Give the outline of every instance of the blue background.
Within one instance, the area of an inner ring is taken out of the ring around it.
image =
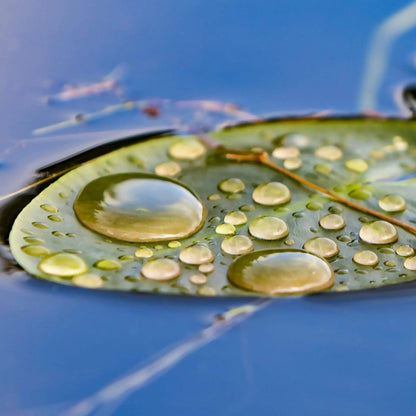
[[[39,139],[31,135],[32,130],[82,112],[93,111],[118,101],[112,94],[48,107],[43,98],[58,91],[64,83],[96,82],[123,62],[129,68],[122,81],[129,98],[213,99],[238,103],[255,114],[299,113],[329,109],[345,113],[355,113],[368,43],[374,28],[390,14],[408,3],[396,0],[302,1],[193,0],[165,1],[112,1],[2,0],[0,18],[0,174],[2,192],[10,191],[28,180],[36,167],[119,134],[108,130],[141,128],[152,124],[139,115],[126,114],[70,129],[68,138]],[[239,326],[197,352],[122,403],[117,410],[95,414],[134,415],[262,415],[343,416],[415,415],[416,411],[416,290],[411,285],[402,289],[353,294],[278,300]],[[12,269],[0,275],[0,415],[54,416],[115,379],[151,361],[163,351],[200,331],[218,314],[245,301],[237,299],[202,299],[95,292],[60,286],[28,278]],[[416,70],[412,63],[416,33],[410,32],[395,45],[382,88],[378,110],[397,115],[392,93],[397,86],[416,79]],[[96,136],[93,131],[108,131]]]

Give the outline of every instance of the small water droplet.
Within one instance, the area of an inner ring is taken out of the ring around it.
[[[121,255],[123,256],[119,256],[118,259],[122,261],[130,261],[134,260],[134,256],[128,255]]]
[[[51,234],[56,237],[63,238],[61,237],[65,237],[65,234],[59,231],[53,231]]]
[[[33,237],[24,237],[25,242],[29,244],[43,244],[44,242],[45,241],[39,238]]]
[[[224,239],[221,245],[221,249],[226,253],[232,255],[238,255],[247,253],[251,252],[254,248],[253,244],[250,238],[246,236],[241,235],[237,235]]]
[[[312,254],[297,250],[264,250],[244,255],[233,262],[228,271],[227,277],[230,282],[235,285],[246,290],[269,295],[292,295],[324,290],[332,286],[334,282],[334,274],[329,264],[324,260]]]
[[[291,239],[288,239],[284,241],[284,244],[288,246],[293,246],[295,243],[295,241]]]
[[[42,229],[46,229],[49,227],[45,224],[40,222],[32,222],[32,224],[35,228]]]
[[[396,254],[400,256],[405,257],[411,256],[414,254],[414,250],[411,246],[407,245],[401,245],[396,248]]]
[[[336,269],[335,272],[336,274],[341,275],[345,275],[349,274],[349,270],[345,268],[338,268],[340,269]]]
[[[305,216],[305,213],[302,211],[299,211],[295,212],[291,215],[295,218],[301,218]]]
[[[351,241],[351,238],[347,235],[340,235],[342,236],[337,236],[336,239],[341,242],[347,243]]]
[[[230,178],[221,182],[218,186],[219,190],[226,193],[236,193],[241,192],[246,189],[245,188],[245,184],[241,179],[237,178]]]
[[[168,243],[168,247],[171,248],[177,248],[181,247],[182,244],[178,241],[172,241]]]
[[[341,206],[337,205],[333,205],[328,208],[328,211],[333,214],[341,214],[343,212],[343,208]]]
[[[191,140],[180,140],[170,146],[169,151],[169,155],[174,158],[182,160],[193,160],[198,158],[202,156],[206,153],[206,149],[199,141]]]
[[[257,208],[253,205],[244,205],[240,207],[240,210],[244,212],[251,212],[255,210]]]
[[[406,268],[408,270],[416,271],[416,256],[413,257],[410,257],[405,260],[404,263],[404,268]]]
[[[179,164],[175,162],[171,161],[169,162],[162,163],[156,166],[155,171],[156,174],[162,176],[167,176],[169,177],[174,176],[181,172],[181,168]]]
[[[58,194],[60,198],[65,199],[69,198],[68,197],[68,194],[64,192],[59,192]]]
[[[315,156],[319,157],[319,158],[331,161],[334,161],[342,159],[343,155],[341,149],[337,147],[332,145],[327,145],[329,146],[323,146],[315,150]]]
[[[194,274],[189,277],[189,280],[192,284],[197,285],[202,285],[206,284],[208,280],[206,276],[202,274]]]
[[[221,196],[218,194],[211,194],[213,195],[209,195],[207,199],[210,201],[217,201],[221,199]]]
[[[241,225],[247,223],[247,217],[245,213],[241,211],[234,211],[229,213],[225,216],[224,221],[226,224],[237,225]]]
[[[221,224],[217,226],[215,231],[217,234],[224,235],[234,235],[236,232],[234,225],[228,224]]]
[[[93,180],[80,192],[74,204],[74,210],[79,220],[87,227],[98,233],[124,241],[135,242],[146,242],[163,241],[183,238],[193,234],[201,228],[206,218],[206,209],[194,193],[181,184],[171,179],[148,174],[134,173],[125,173],[106,176]]]
[[[151,280],[164,281],[171,280],[177,278],[181,273],[181,269],[178,263],[173,260],[166,258],[160,258],[158,259],[150,260],[142,267],[141,272],[144,277]]]
[[[363,250],[354,254],[353,259],[354,262],[361,265],[372,266],[378,264],[379,260],[377,254],[372,251],[368,250]]]
[[[153,252],[150,248],[146,247],[141,247],[137,249],[134,255],[139,258],[148,258],[152,257],[154,253]]]
[[[291,194],[289,188],[285,185],[279,182],[270,182],[257,186],[252,195],[253,200],[259,204],[267,206],[280,205],[289,202],[291,198]]]
[[[385,266],[390,267],[396,267],[396,263],[395,263],[391,261],[385,261],[384,264]]]
[[[398,234],[396,228],[391,224],[385,221],[372,221],[374,222],[367,223],[362,226],[359,233],[361,240],[371,244],[387,244],[395,242],[398,238]]]
[[[88,274],[79,275],[72,278],[72,283],[77,286],[84,287],[84,288],[97,289],[103,287],[104,282],[103,281],[100,276],[94,274],[86,273]]]
[[[283,140],[283,144],[286,146],[291,147],[296,147],[302,149],[303,149],[309,146],[310,141],[308,137],[302,134],[296,133],[290,133],[285,136]]]
[[[296,170],[301,168],[302,164],[302,160],[299,158],[290,158],[284,160],[283,165],[286,169],[291,170]]]
[[[121,268],[121,264],[118,262],[114,260],[108,259],[101,259],[94,264],[94,267],[103,270],[109,270],[107,271],[117,270]]]
[[[40,208],[46,212],[51,213],[57,213],[58,211],[59,210],[55,207],[51,205],[46,204],[42,204],[41,206],[40,204]]]
[[[198,289],[197,294],[203,296],[215,296],[217,293],[215,289],[210,287],[202,287]]]
[[[50,254],[50,250],[42,245],[30,244],[31,245],[26,245],[21,247],[21,250],[26,254],[30,256],[37,257],[44,257]]]
[[[274,158],[281,159],[297,158],[301,155],[300,154],[299,150],[295,147],[278,147],[273,150],[272,155]]]
[[[339,249],[336,242],[326,237],[315,237],[305,242],[303,248],[308,251],[320,257],[329,258],[334,256],[339,253]]]
[[[57,222],[63,222],[63,217],[59,215],[49,215],[48,218],[50,221]]]
[[[198,265],[211,262],[214,260],[214,256],[212,252],[209,247],[204,244],[199,243],[194,245],[187,247],[180,252],[179,258],[182,262],[187,264]]]
[[[406,208],[406,202],[402,196],[398,195],[389,194],[382,197],[379,201],[379,207],[385,211],[388,212],[400,212],[405,210]]]
[[[63,252],[50,255],[41,260],[38,265],[38,269],[42,272],[50,275],[62,277],[70,277],[86,273],[88,268],[84,260],[76,254]]]
[[[329,175],[332,171],[332,167],[328,165],[322,164],[318,164],[314,166],[314,168],[315,172],[326,175]]]
[[[289,234],[289,229],[287,225],[284,221],[279,218],[275,217],[264,216],[254,219],[249,226],[249,231],[251,235],[259,239],[266,240],[277,240],[281,239],[285,237]]]
[[[205,264],[201,264],[198,269],[201,273],[210,273],[214,271],[215,270],[215,266],[211,263],[203,263]]]
[[[362,188],[352,190],[352,191],[348,194],[351,198],[359,200],[363,200],[367,199],[372,196],[372,193],[370,189],[364,187]]]
[[[306,204],[306,208],[312,211],[318,211],[322,209],[323,207],[324,206],[320,203],[315,201],[312,201]]]
[[[346,224],[345,225],[345,221],[342,216],[341,216],[337,214],[328,214],[320,219],[319,223],[321,227],[327,230],[339,230],[344,228]]]
[[[363,173],[368,170],[368,165],[366,161],[362,159],[351,159],[346,162],[345,165],[349,170],[359,173]]]

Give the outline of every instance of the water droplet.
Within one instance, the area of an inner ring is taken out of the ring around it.
[[[325,237],[315,237],[305,242],[303,248],[308,251],[320,257],[329,258],[334,256],[339,253],[339,249],[335,241]]]
[[[245,190],[245,185],[243,181],[238,178],[230,178],[221,182],[218,186],[218,188],[222,191],[226,193],[237,193],[242,191]]]
[[[168,243],[168,247],[171,248],[177,248],[181,247],[182,244],[178,241],[172,241]]]
[[[327,160],[334,161],[342,159],[343,155],[341,149],[337,147],[332,145],[327,145],[329,146],[323,146],[315,150],[315,156],[319,157],[319,158]]]
[[[236,233],[236,229],[235,229],[234,225],[228,224],[221,224],[217,226],[215,231],[217,234],[224,235],[232,235]]]
[[[406,202],[402,196],[398,195],[388,194],[390,195],[386,195],[379,200],[379,207],[385,211],[390,212],[400,212],[405,210],[406,208]]]
[[[300,211],[297,211],[295,212],[291,215],[295,218],[303,218],[305,216],[304,212]]]
[[[407,268],[405,269],[410,270],[415,271],[416,269],[416,255],[415,257],[411,257],[406,259],[404,262],[404,268]]]
[[[342,242],[347,243],[351,241],[351,238],[347,235],[341,235],[336,237],[338,241]]]
[[[353,259],[354,262],[361,265],[372,266],[378,264],[379,260],[377,254],[372,251],[368,250],[363,250],[354,254]]]
[[[214,256],[212,252],[208,246],[199,243],[188,247],[182,250],[179,255],[179,259],[184,263],[189,264],[198,265],[211,262],[214,260]]]
[[[318,173],[324,174],[325,175],[329,175],[332,171],[332,167],[328,165],[320,164],[314,166],[314,170]]]
[[[234,211],[229,213],[225,216],[224,221],[226,224],[237,225],[241,225],[247,223],[247,216],[241,211]]]
[[[291,239],[288,239],[284,241],[284,244],[288,246],[293,246],[295,243],[295,241]]]
[[[152,257],[154,253],[153,252],[150,248],[145,247],[141,247],[137,249],[134,255],[139,258],[148,258]]]
[[[298,158],[300,154],[299,150],[295,147],[279,147],[275,148],[272,154],[273,158],[281,159]]]
[[[43,244],[44,242],[45,241],[39,238],[33,237],[24,237],[25,242],[29,244]]]
[[[31,245],[26,245],[21,247],[21,250],[26,254],[30,256],[37,257],[44,257],[50,254],[50,250],[49,249],[45,247],[40,245],[30,244]]]
[[[134,260],[134,257],[130,255],[121,255],[123,256],[119,256],[118,259],[122,261],[130,261]]]
[[[63,222],[63,217],[58,215],[49,215],[48,218],[50,221],[57,222]]]
[[[360,238],[364,241],[371,244],[387,244],[395,242],[398,238],[398,234],[396,228],[391,224],[385,221],[372,221],[374,222],[367,223],[362,226],[359,233]]]
[[[391,255],[395,254],[395,251],[391,248],[383,247],[379,247],[381,248],[377,248],[378,251],[383,254]]]
[[[395,263],[391,261],[385,261],[384,264],[385,266],[390,267],[396,267],[396,263]]]
[[[227,195],[227,199],[232,200],[237,200],[242,198],[242,195],[238,193],[234,194],[231,194]]]
[[[355,189],[350,192],[348,194],[351,198],[359,200],[363,200],[367,199],[372,196],[372,192],[367,188],[358,188],[360,189]]]
[[[368,169],[368,165],[366,161],[362,159],[351,159],[346,162],[345,165],[349,170],[359,173],[363,173],[364,172]]]
[[[283,165],[286,169],[291,170],[293,170],[300,169],[302,165],[302,160],[299,158],[289,158],[284,160]]]
[[[322,209],[323,207],[323,205],[322,204],[318,202],[313,201],[306,204],[306,208],[313,211],[318,211]]]
[[[181,172],[181,168],[179,164],[175,162],[172,161],[168,162],[162,163],[156,166],[155,171],[156,174],[162,176],[172,176],[176,175]]]
[[[40,222],[32,222],[32,225],[37,228],[40,229],[46,229],[49,227],[45,224]]]
[[[59,210],[55,207],[51,205],[46,204],[42,204],[41,206],[40,204],[40,208],[46,212],[51,213],[57,213],[58,211]]]
[[[337,205],[333,205],[328,208],[328,211],[333,214],[341,214],[343,212],[343,208],[341,206]]]
[[[189,280],[192,284],[197,285],[202,285],[206,284],[208,280],[206,276],[202,274],[194,274],[189,277]]]
[[[160,258],[158,259],[150,260],[143,266],[141,272],[144,277],[148,279],[160,281],[165,281],[174,279],[178,277],[181,273],[181,269],[178,263],[173,260],[166,258]]]
[[[411,246],[407,245],[401,245],[396,248],[396,254],[400,256],[405,257],[411,256],[414,254],[414,250]]]
[[[327,230],[339,230],[344,228],[346,224],[345,225],[345,221],[342,216],[341,216],[337,214],[328,214],[320,219],[319,223],[321,227]]]
[[[253,200],[259,204],[268,206],[277,205],[283,204],[290,201],[291,195],[289,188],[285,185],[279,182],[270,182],[257,186],[252,195]]]
[[[198,289],[197,294],[203,296],[215,296],[217,293],[215,289],[210,287],[202,287]]]
[[[249,231],[251,235],[259,239],[266,240],[276,240],[281,239],[285,237],[289,234],[289,229],[287,225],[284,221],[279,218],[275,217],[264,216],[254,219],[249,226]]]
[[[215,266],[211,263],[203,263],[205,264],[201,264],[198,269],[201,273],[210,273],[214,271],[215,270]]]
[[[240,207],[240,210],[246,212],[251,212],[255,210],[257,208],[253,205],[244,205]]]
[[[217,201],[221,199],[221,196],[218,194],[211,194],[213,195],[209,195],[207,199],[210,201]]]
[[[121,268],[121,264],[118,262],[114,260],[108,259],[101,259],[94,264],[94,268],[95,267],[102,270],[107,270],[111,271],[112,270],[117,270]]]
[[[191,140],[180,140],[170,146],[169,151],[170,156],[177,159],[184,160],[193,160],[198,158],[202,156],[206,153],[206,149],[199,141]]]
[[[294,133],[290,133],[284,137],[283,142],[286,146],[291,147],[291,146],[303,149],[304,148],[308,147],[310,141],[308,137],[302,134]]]
[[[65,237],[65,234],[59,231],[53,231],[51,234],[56,237],[61,237],[59,238]]]
[[[68,197],[68,194],[64,192],[59,192],[58,194],[60,198],[65,199],[69,198]]]
[[[406,151],[408,148],[408,144],[403,138],[399,136],[395,136],[393,139],[393,145],[396,151]]]
[[[191,191],[172,179],[164,178],[155,175],[135,173],[127,173],[101,177],[92,181],[82,190],[74,204],[74,210],[79,220],[87,227],[101,234],[129,242],[149,242],[170,240],[183,238],[193,234],[201,228],[206,218],[206,211],[202,203]]]
[[[100,276],[93,274],[92,274],[86,273],[88,274],[79,275],[72,278],[72,283],[77,286],[84,287],[84,288],[97,289],[103,287],[104,282],[103,281]]]
[[[37,268],[42,272],[50,275],[62,277],[70,277],[86,273],[88,268],[86,264],[82,258],[75,254],[63,252],[50,255],[41,260]]]
[[[292,295],[324,290],[330,288],[334,282],[334,274],[329,264],[324,260],[312,254],[297,250],[288,250],[264,250],[245,255],[239,258],[233,262],[228,271],[227,277],[230,282],[235,285],[246,290],[269,295]]]
[[[66,236],[70,238],[76,238],[76,234],[72,233],[66,233]]]
[[[253,244],[250,238],[246,236],[241,235],[237,235],[224,239],[221,245],[221,249],[226,253],[232,255],[238,255],[247,253],[251,252],[254,248]]]

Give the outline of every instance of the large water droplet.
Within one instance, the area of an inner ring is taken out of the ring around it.
[[[372,266],[377,265],[379,261],[377,254],[372,251],[368,250],[363,250],[354,254],[353,259],[354,262],[361,265]]]
[[[224,239],[221,245],[221,249],[226,253],[232,255],[238,255],[248,253],[253,251],[254,247],[252,242],[250,238],[246,236],[240,235],[235,236]]]
[[[274,150],[272,154],[273,157],[279,159],[298,158],[300,154],[299,150],[295,147],[279,147],[275,149]]]
[[[246,223],[247,221],[247,217],[245,213],[241,211],[234,211],[229,213],[225,216],[224,221],[226,224],[237,225],[241,225]]]
[[[406,208],[406,202],[402,196],[389,194],[390,195],[386,195],[379,200],[379,207],[385,211],[390,212],[400,212],[405,210]]]
[[[153,175],[136,173],[127,173],[101,177],[91,182],[82,190],[74,204],[74,210],[79,220],[87,227],[101,234],[125,241],[134,242],[150,242],[171,240],[184,238],[198,231],[202,226],[206,217],[206,211],[202,203],[193,192],[174,180]]]
[[[203,244],[197,244],[183,249],[179,255],[179,259],[184,263],[189,264],[198,265],[211,262],[214,260],[214,256],[209,247]]]
[[[345,165],[349,170],[359,173],[363,173],[364,172],[368,169],[368,165],[366,161],[362,159],[351,159],[346,162]]]
[[[161,259],[150,260],[142,267],[141,272],[144,277],[148,279],[161,281],[165,281],[173,279],[177,277],[181,274],[181,269],[178,263],[173,260],[166,258],[159,258]]]
[[[396,228],[391,224],[385,221],[372,221],[374,222],[367,223],[362,226],[359,233],[361,239],[366,242],[372,244],[387,244],[395,242],[398,238],[398,234]]]
[[[286,223],[280,219],[281,218],[264,216],[254,219],[249,226],[249,231],[251,235],[257,238],[265,240],[276,240],[281,239],[285,237],[289,234],[289,229]]]
[[[237,178],[230,178],[221,182],[218,186],[219,189],[224,192],[229,193],[237,193],[242,191],[245,189],[245,185],[243,181],[241,179]]]
[[[279,182],[270,182],[257,186],[252,195],[253,200],[259,204],[269,206],[278,205],[283,204],[290,201],[291,195],[289,188],[285,185]]]
[[[87,271],[87,266],[83,259],[75,254],[65,252],[61,252],[50,255],[44,258],[38,265],[40,271],[50,275],[62,277],[70,277],[86,273]]]
[[[193,140],[180,140],[170,146],[169,151],[170,156],[177,159],[184,160],[191,160],[196,159],[200,157],[206,153],[206,149],[201,142]]]
[[[323,290],[330,288],[334,282],[334,274],[329,264],[324,260],[312,254],[297,250],[263,250],[242,256],[233,262],[228,271],[227,277],[231,283],[246,290],[269,295],[293,295]]]
[[[328,214],[320,219],[319,223],[321,227],[327,230],[339,230],[344,228],[346,224],[345,225],[345,221],[342,216],[341,216],[337,214]]]
[[[339,249],[335,241],[325,237],[317,237],[309,240],[304,244],[303,248],[309,252],[313,253],[320,257],[329,258],[334,256],[339,253]]]

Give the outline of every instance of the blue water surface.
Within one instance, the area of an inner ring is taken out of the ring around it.
[[[356,112],[360,87],[369,38],[381,20],[408,3],[396,0],[303,1],[191,0],[119,1],[3,0],[0,15],[0,175],[2,192],[9,192],[29,180],[36,168],[86,147],[119,136],[117,130],[159,126],[139,115],[125,114],[61,132],[72,136],[50,139],[31,136],[34,129],[119,102],[111,94],[64,104],[46,105],[44,98],[59,91],[63,84],[98,81],[121,63],[128,68],[122,81],[128,98],[212,99],[233,102],[258,115],[300,113],[330,109],[348,114]],[[93,415],[200,415],[367,416],[416,415],[416,289],[410,284],[407,289],[277,300],[217,340],[195,352],[166,373],[112,408],[101,409]],[[112,381],[151,362],[156,357],[209,325],[216,314],[247,302],[240,299],[201,299],[87,291],[28,278],[24,273],[5,271],[0,277],[0,415],[55,416]],[[394,45],[377,107],[388,114],[398,114],[391,94],[398,86],[416,78],[412,57],[415,45],[415,32],[409,32]]]

